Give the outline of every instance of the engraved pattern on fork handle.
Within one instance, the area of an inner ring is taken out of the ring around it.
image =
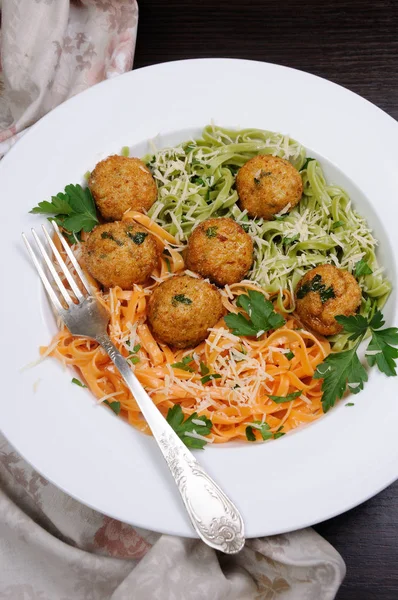
[[[106,334],[95,337],[108,354],[120,372],[131,391],[159,446],[176,483],[194,528],[201,539],[210,546],[225,553],[232,554],[239,552],[243,547],[245,542],[243,521],[239,512],[235,506],[199,464],[158,410],[131,370],[126,360],[120,353]]]

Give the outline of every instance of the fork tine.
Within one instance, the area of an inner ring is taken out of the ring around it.
[[[65,301],[69,306],[73,303],[70,295],[61,280],[53,264],[48,255],[37,234],[32,227],[31,231],[37,245],[55,282],[58,287],[61,294]]]
[[[90,294],[92,293],[88,282],[77,260],[69,246],[64,237],[61,233],[57,224],[54,220],[51,220],[51,223],[62,244],[64,249],[68,256],[76,272],[80,278],[87,292]]]
[[[51,248],[70,286],[78,301],[80,302],[84,297],[71,274],[64,261],[57,249],[54,243],[44,225],[42,225],[42,229]]]
[[[45,275],[44,271],[33,250],[24,233],[22,233],[22,237],[32,261],[36,268],[48,295],[56,310],[60,312],[64,310],[46,275]]]

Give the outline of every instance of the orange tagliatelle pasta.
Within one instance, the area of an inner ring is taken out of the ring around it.
[[[144,285],[135,285],[133,290],[127,291],[116,287],[104,292],[97,290],[98,299],[108,308],[110,314],[109,335],[122,354],[128,358],[137,377],[161,412],[166,415],[169,408],[178,403],[187,417],[194,412],[212,419],[212,440],[217,443],[237,439],[246,440],[246,427],[256,421],[267,422],[272,432],[287,432],[299,426],[313,421],[322,415],[322,380],[312,378],[316,368],[330,352],[329,342],[302,328],[297,319],[289,313],[284,314],[286,321],[284,326],[257,339],[234,336],[222,320],[210,330],[208,338],[194,349],[175,350],[156,341],[146,323],[147,302],[152,290],[159,282],[184,269],[184,263],[180,253],[175,248],[177,241],[143,214],[129,211],[124,218],[134,219],[153,233],[164,250],[158,270],[153,276],[154,281]],[[121,413],[133,426],[146,433],[150,433],[134,399],[108,356],[95,341],[73,336],[64,327],[55,337],[49,348],[42,348],[42,353],[48,353],[67,365],[74,367],[84,379],[86,384],[99,401],[120,401]],[[248,289],[264,291],[250,281],[228,286],[221,291],[226,311],[237,312],[233,299]],[[269,396],[284,396],[301,390],[300,396],[289,402],[275,403]],[[221,377],[202,384],[201,362],[212,373]],[[192,357],[191,372],[172,366],[188,356]],[[284,296],[285,307],[289,308],[291,301],[290,293],[286,290]]]

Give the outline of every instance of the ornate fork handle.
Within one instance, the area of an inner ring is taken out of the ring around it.
[[[202,540],[211,547],[229,554],[239,553],[245,543],[243,522],[239,512],[235,506],[198,463],[194,457],[160,413],[131,370],[126,361],[105,333],[95,338],[106,351],[120,372],[131,391],[161,450],[176,483],[194,528]]]

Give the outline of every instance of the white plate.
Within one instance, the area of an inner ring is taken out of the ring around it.
[[[309,74],[270,64],[232,60],[197,60],[162,64],[136,71],[101,84],[68,101],[44,118],[15,146],[0,164],[0,185],[2,192],[1,256],[3,260],[0,328],[2,339],[2,388],[0,398],[0,423],[7,438],[38,471],[70,495],[104,513],[132,524],[171,534],[194,535],[166,467],[152,439],[141,434],[103,408],[97,407],[89,392],[71,385],[71,372],[66,372],[53,360],[47,360],[36,368],[21,372],[19,368],[36,357],[38,345],[48,343],[53,327],[38,277],[29,264],[19,233],[40,224],[40,218],[28,214],[29,208],[81,178],[102,157],[119,151],[125,145],[145,147],[142,142],[163,133],[198,130],[212,119],[219,125],[262,128],[287,133],[321,156],[329,177],[347,188],[359,210],[368,216],[381,242],[381,258],[395,287],[397,282],[398,223],[398,123],[370,103],[343,88]],[[271,443],[208,448],[198,456],[202,464],[236,502],[244,517],[248,536],[269,535],[299,528],[334,516],[371,497],[398,477],[398,380],[386,377],[373,370],[364,391],[354,398],[355,406],[347,409],[342,403],[315,424]],[[396,296],[394,292],[385,311],[389,324],[397,324]]]

